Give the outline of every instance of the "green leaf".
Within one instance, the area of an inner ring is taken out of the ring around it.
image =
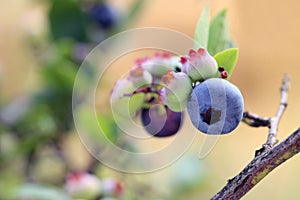
[[[216,54],[214,57],[215,58],[217,62],[219,67],[221,66],[225,67],[224,68],[228,73],[228,78],[229,78],[237,62],[238,56],[238,49],[236,48],[229,48],[231,49],[227,49],[221,52]]]
[[[220,11],[213,19],[211,22],[209,32],[208,46],[207,48],[210,54],[213,55],[224,50],[228,48],[232,45],[232,40],[231,42],[229,31],[227,19],[226,15],[227,11],[225,8],[224,10]]]
[[[80,5],[78,2],[71,0],[53,0],[52,5],[49,11],[49,20],[50,28],[52,35],[54,39],[69,38],[80,41],[85,41],[86,39],[86,28],[85,17],[82,11],[81,10]]]
[[[194,41],[194,49],[203,48],[207,49],[209,34],[209,27],[210,13],[210,9],[209,5],[207,5],[202,12],[202,13],[198,21],[195,32]]]

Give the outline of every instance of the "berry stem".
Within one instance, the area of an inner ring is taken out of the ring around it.
[[[269,127],[270,125],[270,118],[268,118],[262,117],[258,115],[248,111],[245,111],[243,115],[243,122],[252,127]]]

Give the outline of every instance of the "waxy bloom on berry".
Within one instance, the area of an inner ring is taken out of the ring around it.
[[[231,132],[238,126],[241,121],[243,117],[244,103],[243,97],[241,93],[237,87],[228,81],[224,79],[218,78],[211,78],[197,85],[193,90],[188,101],[187,106],[189,115],[192,122],[195,127],[199,130],[204,133],[211,134],[226,134]]]
[[[166,75],[162,77],[162,80],[164,88],[161,89],[160,94],[162,102],[163,103],[167,105],[172,111],[179,112],[183,111],[185,109],[188,98],[192,90],[191,83],[191,81],[187,75],[186,73],[180,72],[177,73],[173,71],[168,71]]]
[[[216,76],[218,71],[218,65],[215,59],[209,54],[207,50],[201,48],[197,50],[199,51],[191,50],[190,51],[187,57],[181,57],[182,69],[182,71],[189,75],[192,79],[194,81],[201,81],[205,80],[209,78],[212,78]]]

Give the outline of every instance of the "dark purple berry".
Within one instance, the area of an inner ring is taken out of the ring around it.
[[[171,136],[177,133],[180,128],[182,124],[183,118],[183,113],[181,112],[175,112],[171,110],[166,106],[163,107],[158,105],[156,105],[148,109],[144,108],[142,111],[141,116],[141,121],[147,132],[156,137],[166,137]]]

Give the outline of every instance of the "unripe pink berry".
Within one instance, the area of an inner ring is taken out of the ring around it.
[[[72,172],[74,173],[69,173],[67,176],[65,185],[65,189],[68,194],[74,198],[93,199],[100,195],[101,193],[101,181],[94,175],[84,172]]]
[[[215,77],[218,71],[218,65],[215,59],[209,54],[207,50],[201,48],[197,50],[199,51],[192,50],[191,49],[188,55],[189,56],[183,57],[181,59],[182,67],[182,71],[186,73],[191,77],[193,81],[201,81],[206,80],[206,79]]]
[[[134,68],[130,70],[128,78],[129,81],[132,82],[132,83],[135,88],[136,89],[142,87],[146,85],[151,84],[152,80],[152,77],[150,73],[142,68],[141,66],[135,66]]]

